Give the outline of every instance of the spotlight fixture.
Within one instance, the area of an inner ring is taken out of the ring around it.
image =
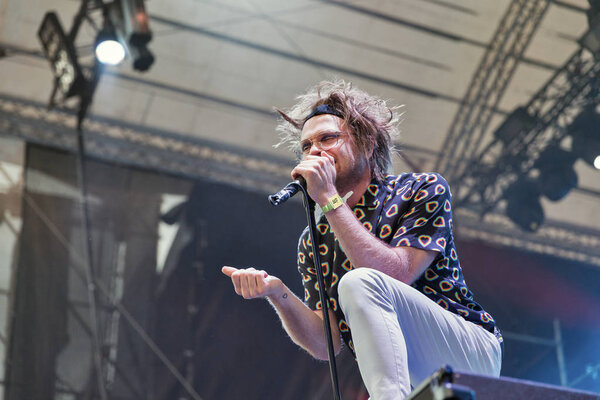
[[[46,13],[38,31],[38,36],[42,44],[44,53],[46,57],[49,61],[53,70],[55,78],[55,87],[52,97],[53,98],[57,90],[61,95],[65,99],[81,94],[84,89],[86,83],[80,67],[72,40],[66,35],[56,13],[52,12]]]
[[[125,50],[132,60],[134,69],[140,71],[147,71],[154,62],[154,56],[147,47],[152,38],[152,33],[149,27],[149,18],[146,12],[143,0],[116,0],[108,6],[107,15],[115,29],[119,41],[125,45]]]
[[[97,60],[101,63],[111,65],[118,65],[125,59],[125,48],[119,41],[114,31],[108,28],[103,28],[97,35],[95,47],[95,53]]]
[[[505,145],[511,143],[514,139],[518,137],[519,133],[524,130],[528,130],[536,123],[536,119],[530,115],[524,107],[518,107],[511,113],[494,133],[494,136]]]
[[[55,12],[46,12],[38,31],[38,36],[43,48],[44,54],[49,61],[54,73],[54,85],[48,105],[49,109],[57,104],[56,98],[57,94],[61,95],[60,103],[72,97],[77,97],[79,101],[77,115],[77,127],[79,132],[93,98],[94,93],[102,73],[102,64],[119,64],[128,53],[132,59],[134,70],[147,71],[154,62],[154,57],[146,46],[151,40],[152,34],[149,28],[149,17],[145,10],[144,0],[115,0],[94,2],[93,7],[91,2],[85,0],[80,2],[80,8],[74,18],[70,31],[66,34]],[[80,65],[74,43],[82,25],[86,20],[96,29],[96,20],[91,15],[99,11],[103,14],[103,29],[97,34],[94,46],[95,60],[93,65]],[[0,45],[0,58],[4,54]]]
[[[544,221],[544,212],[539,198],[540,194],[538,183],[537,181],[529,178],[522,177],[508,187],[504,195],[507,202],[506,211],[507,217],[522,229],[529,232],[536,232]]]
[[[574,169],[573,165],[577,157],[570,152],[557,147],[550,147],[545,149],[536,162],[535,166],[540,172],[538,180],[541,194],[553,201],[557,201],[565,197],[569,191],[577,186],[578,182],[578,177]]]
[[[581,158],[587,163],[597,169],[600,169],[600,116],[596,111],[596,105],[590,105],[585,107],[581,113],[576,117],[571,125],[567,128],[569,134],[573,137],[572,146],[572,150],[575,155]]]

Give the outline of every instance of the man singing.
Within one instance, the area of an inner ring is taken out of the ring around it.
[[[324,213],[317,225],[319,250],[330,306],[329,311],[335,351],[340,352],[341,337],[356,357],[363,380],[372,400],[395,400],[405,398],[413,387],[445,363],[458,370],[496,376],[500,373],[502,339],[493,319],[474,299],[464,280],[452,234],[451,194],[447,183],[439,174],[431,173],[389,175],[394,137],[398,134],[396,109],[388,107],[384,101],[368,94],[343,81],[321,83],[298,98],[297,104],[287,111],[279,111],[283,119],[278,128],[283,142],[298,150],[301,160],[291,173],[293,178],[305,177],[308,193]],[[294,342],[318,359],[327,359],[328,355],[309,234],[306,228],[298,244],[298,266],[305,290],[304,302],[299,299],[277,278],[262,270],[223,267],[223,273],[231,277],[236,293],[247,299],[266,297],[276,310],[286,331]]]

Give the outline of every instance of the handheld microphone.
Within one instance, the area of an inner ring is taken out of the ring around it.
[[[299,191],[301,186],[306,188],[306,183],[305,179],[300,175],[296,180],[289,183],[281,190],[277,193],[273,195],[268,196],[269,201],[272,205],[277,206],[283,203],[293,196]]]

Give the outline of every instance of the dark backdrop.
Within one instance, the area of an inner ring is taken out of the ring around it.
[[[89,189],[95,275],[111,292],[98,297],[102,349],[112,372],[102,371],[109,382],[110,399],[191,399],[146,341],[112,305],[115,295],[182,375],[188,378],[203,399],[331,399],[328,364],[314,360],[290,342],[272,308],[263,300],[246,301],[234,293],[230,280],[219,272],[223,265],[261,268],[281,278],[297,295],[303,292],[295,264],[297,238],[306,223],[301,203],[295,200],[276,208],[267,203],[266,195],[208,181],[197,181],[89,160],[87,180]],[[91,358],[89,304],[86,299],[86,286],[74,254],[82,250],[81,213],[77,193],[74,155],[28,145],[26,184],[22,232],[12,308],[7,379],[8,398],[54,398],[54,393],[70,393],[81,398],[96,398]],[[466,280],[478,299],[507,333],[503,374],[557,384],[559,379],[555,347],[538,345],[514,339],[514,334],[553,339],[553,320],[560,320],[569,382],[578,379],[577,388],[600,391],[600,384],[592,375],[584,376],[586,369],[600,364],[600,270],[594,267],[458,238],[457,245]],[[366,399],[356,365],[346,350],[338,361],[344,399]],[[156,248],[159,238],[158,224],[166,222],[179,228],[163,271],[157,272]],[[165,215],[160,212],[161,196],[167,193],[184,195],[188,200]],[[57,238],[57,231],[67,239],[67,245]],[[124,263],[124,272],[118,273],[119,262]],[[121,283],[122,293],[115,289]]]

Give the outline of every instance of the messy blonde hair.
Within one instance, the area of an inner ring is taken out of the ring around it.
[[[389,107],[386,102],[378,97],[370,95],[365,92],[342,80],[320,82],[311,88],[304,94],[298,96],[296,104],[286,111],[275,109],[283,118],[276,128],[280,137],[280,142],[275,146],[287,145],[291,150],[298,151],[301,132],[307,116],[318,106],[325,104],[329,106],[337,113],[341,115],[344,122],[350,129],[350,134],[353,138],[359,150],[365,157],[371,154],[369,161],[371,176],[380,180],[391,170],[391,156],[396,151],[393,141],[399,134],[398,126],[399,122],[398,107]]]

